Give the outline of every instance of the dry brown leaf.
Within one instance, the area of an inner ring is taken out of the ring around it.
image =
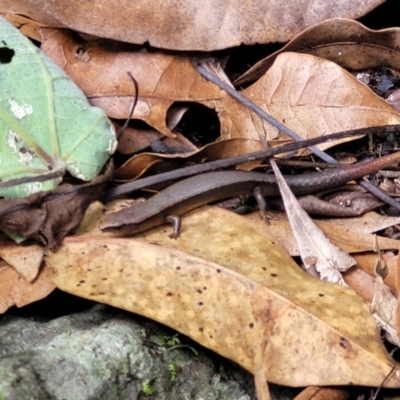
[[[317,225],[334,244],[350,254],[371,251],[373,250],[373,242],[374,235],[351,230],[338,226],[333,223],[324,221],[315,221]],[[275,218],[270,220],[270,224],[266,226],[264,221],[260,221],[258,212],[247,215],[243,217],[252,220],[255,228],[261,231],[265,229],[279,241],[292,256],[298,256],[299,252],[288,222],[286,216],[281,213],[270,213]],[[399,241],[382,237],[379,237],[379,246],[381,250],[389,250],[398,249],[399,245]]]
[[[178,154],[191,153],[199,149],[191,142],[181,132],[176,132],[174,138],[168,137],[163,137],[162,140],[158,140],[151,142],[151,148],[154,153],[169,154]]]
[[[317,0],[305,0],[283,4],[272,0],[244,2],[239,0],[217,2],[213,0],[199,3],[191,1],[165,1],[161,3],[142,1],[118,0],[120,1],[102,0],[92,1],[82,0],[78,3],[70,3],[67,8],[62,0],[53,0],[49,4],[48,0],[2,0],[2,10],[25,15],[53,27],[68,28],[78,31],[130,43],[143,44],[147,42],[154,47],[178,50],[196,50],[209,51],[247,44],[278,42],[287,41],[305,28],[329,18],[337,17],[358,18],[384,2],[384,0],[367,0],[360,2],[350,2],[343,0],[324,2]]]
[[[355,254],[353,257],[357,262],[359,268],[353,268],[343,274],[344,279],[348,285],[360,295],[366,301],[371,302],[376,289],[376,285],[374,275],[374,269],[377,258],[377,253]],[[109,215],[122,209],[131,206],[134,202],[127,200],[116,200],[105,206],[98,202],[93,203],[89,208],[82,223],[76,231],[76,235],[81,235],[85,237],[93,236],[114,237],[117,235],[109,232],[105,233],[99,229],[99,223]],[[398,257],[391,252],[385,252],[382,256],[388,268],[388,274],[384,280],[385,284],[395,290],[395,269]],[[258,213],[253,214],[262,226],[262,235],[269,227],[265,226],[265,222],[260,220]],[[168,226],[163,231],[166,236],[168,233]],[[215,219],[215,215],[211,213],[213,221]],[[329,229],[325,232],[329,237]],[[396,241],[390,241],[392,246]],[[224,225],[229,221],[223,221]],[[259,225],[254,223],[253,227]],[[272,223],[277,221],[272,220]]]
[[[350,396],[350,391],[342,388],[329,388],[310,386],[305,389],[292,400],[347,400]]]
[[[295,206],[296,200],[292,194],[293,199],[279,180],[279,170],[275,166],[274,171],[278,180],[288,214],[288,219],[290,223],[292,230],[289,235],[293,233],[299,248],[300,253],[307,269],[311,263],[319,273],[323,279],[340,283],[344,282],[343,277],[336,271],[348,271],[341,263],[336,261],[337,252],[332,245],[319,230],[315,231],[307,214],[302,210],[292,210]],[[372,297],[371,310],[374,317],[385,332],[388,339],[393,344],[400,345],[400,340],[396,332],[395,319],[395,315],[396,299],[389,287],[383,283],[383,278],[379,276],[372,282],[367,280],[368,288],[361,287],[361,292],[363,299]],[[345,281],[352,285],[350,286],[359,293],[360,287],[360,281],[354,281],[356,277],[366,279],[360,271],[357,276],[353,274],[347,277]],[[371,235],[371,247],[375,252],[376,235]],[[323,250],[327,244],[333,248],[327,251],[327,255],[323,256]],[[287,236],[284,241],[280,241],[284,246],[287,242]],[[331,256],[333,263],[325,263],[330,260]],[[371,296],[371,289],[374,289],[373,296]],[[375,260],[379,256],[375,253]],[[355,264],[347,264],[350,266]]]
[[[41,35],[38,28],[44,25],[37,22],[25,16],[16,14],[8,13],[4,13],[0,10],[0,15],[17,28],[26,36],[37,41],[41,41]]]
[[[128,117],[134,100],[135,90],[131,80],[126,72],[130,72],[137,81],[139,86],[139,99],[133,117],[144,121],[165,135],[173,135],[167,125],[166,115],[168,110],[174,102],[192,101],[208,99],[222,99],[228,96],[214,85],[206,81],[197,73],[188,56],[176,56],[160,52],[150,53],[122,43],[90,41],[86,42],[71,32],[53,29],[41,29],[43,39],[41,49],[66,72],[84,92],[91,104],[103,108],[109,117],[119,119],[124,119]]]
[[[398,295],[397,299],[395,320],[396,319],[395,323],[396,323],[397,332],[400,334],[400,295],[399,297],[400,289],[400,266],[399,264],[400,262],[398,257],[398,261],[396,265],[395,272],[395,289]]]
[[[263,363],[261,354],[258,358],[258,365],[256,360],[256,365],[254,373],[254,379],[255,383],[256,393],[257,400],[272,400],[269,389],[268,381],[266,379],[267,373],[267,369]],[[264,358],[268,358],[267,352],[269,347],[266,341],[264,356],[263,354]]]
[[[26,238],[32,238],[46,245],[51,249],[55,249],[66,235],[78,225],[83,218],[86,210],[92,202],[98,199],[101,192],[110,179],[113,169],[110,164],[103,175],[98,176],[88,183],[77,185],[64,184],[59,186],[51,191],[35,193],[24,198],[6,199],[0,199],[0,227],[3,231],[8,232],[17,233]]]
[[[52,59],[62,67],[82,89],[93,105],[102,107],[110,117],[122,119],[128,117],[135,92],[127,72],[131,72],[138,82],[140,90],[138,104],[133,117],[142,119],[165,135],[172,135],[166,124],[167,109],[176,101],[196,101],[217,111],[221,125],[222,138],[245,138],[259,140],[274,140],[278,135],[278,130],[259,118],[214,85],[204,80],[197,72],[187,56],[175,56],[159,53],[134,52],[111,48],[96,42],[84,43],[74,40],[72,35],[58,30],[46,30],[42,48]],[[258,82],[242,91],[244,95],[303,137],[308,138],[345,130],[371,126],[400,123],[400,116],[398,112],[339,66],[323,59],[304,54],[286,53],[280,55],[266,74]],[[82,53],[87,54],[83,60]]]
[[[115,174],[116,179],[122,181],[137,179],[152,166],[165,160],[171,161],[175,160],[176,166],[180,166],[183,160],[186,162],[201,163],[206,160],[211,161],[233,157],[263,150],[262,144],[259,140],[243,139],[228,139],[218,141],[207,145],[196,151],[184,154],[164,155],[149,153],[141,153],[131,158],[118,169]],[[259,160],[240,165],[238,169],[247,170],[251,170],[260,164]]]
[[[355,267],[344,273],[343,277],[348,286],[354,290],[366,301],[370,303],[372,300],[377,287],[376,278],[367,273],[363,270],[359,268]]]
[[[259,139],[258,134],[253,126],[253,118],[260,119],[251,115],[247,109],[213,84],[208,82],[197,73],[190,57],[183,55],[173,55],[160,52],[151,53],[123,44],[91,41],[86,43],[71,32],[51,29],[42,29],[43,38],[42,50],[66,72],[84,92],[91,104],[102,108],[110,118],[124,119],[129,116],[135,95],[135,89],[127,73],[129,71],[137,80],[139,87],[139,99],[132,118],[140,119],[167,136],[173,136],[167,121],[168,111],[175,102],[197,102],[216,110],[220,119],[222,138],[245,138],[251,135],[254,139]]]
[[[376,281],[375,292],[370,307],[372,314],[380,327],[384,330],[387,340],[400,348],[400,337],[396,325],[397,316],[396,311],[397,300],[396,297],[391,289],[383,283],[383,279],[386,275],[386,267],[381,262],[381,258],[377,264],[375,270]]]
[[[384,283],[394,290],[398,291],[397,290],[395,282],[396,271],[396,267],[398,260],[398,255],[390,251],[387,251],[382,254],[382,257],[386,264],[388,268],[388,273],[384,280]],[[353,258],[357,261],[357,266],[363,271],[373,278],[374,274],[374,269],[377,259],[377,254],[372,252],[361,254],[352,254]],[[379,238],[379,246],[381,246],[382,238]]]
[[[4,260],[29,282],[31,282],[37,277],[43,258],[43,254],[44,250],[42,246],[31,244],[27,246],[13,242],[15,241],[3,240],[0,243],[0,258]]]
[[[53,273],[50,269],[44,269],[33,282],[29,282],[12,267],[3,261],[0,260],[0,314],[5,312],[12,306],[23,307],[23,306],[39,300],[48,296],[56,287],[50,278]]]
[[[43,39],[41,49],[68,73],[68,74],[83,91],[93,105],[101,107],[111,118],[124,119],[129,116],[135,94],[134,85],[127,74],[128,70],[139,83],[139,99],[132,118],[140,119],[167,136],[173,136],[168,123],[168,112],[174,102],[198,102],[219,112],[223,109],[229,110],[220,115],[221,131],[223,136],[241,137],[238,126],[240,119],[244,119],[251,125],[251,120],[246,109],[213,84],[206,81],[199,75],[193,65],[190,57],[183,55],[172,55],[160,52],[150,53],[125,44],[89,41],[85,42],[69,31],[42,29]]]
[[[269,70],[254,84],[244,90],[242,94],[254,102],[288,127],[304,138],[316,137],[330,133],[370,126],[375,126],[396,123],[400,120],[400,114],[391,106],[377,96],[368,88],[359,82],[349,73],[334,63],[311,55],[294,53],[281,53]],[[276,129],[265,121],[262,123],[268,139],[276,136]],[[332,146],[332,144],[322,144],[317,147],[324,148]]]
[[[305,269],[315,268],[322,280],[343,285],[346,285],[341,274],[351,268],[356,262],[350,255],[332,243],[317,226],[301,206],[287,184],[280,171],[275,161],[271,159],[271,165],[273,169],[285,207],[287,216],[289,222],[298,247]]]
[[[161,133],[154,129],[150,129],[146,130],[142,129],[137,129],[129,126],[125,128],[118,140],[118,144],[117,151],[123,154],[132,154],[143,150],[149,147],[152,141],[160,139],[164,137]],[[123,125],[113,122],[116,132],[119,132]]]
[[[392,217],[378,214],[378,213],[372,211],[358,217],[350,218],[324,219],[324,221],[333,223],[348,229],[365,233],[374,233],[400,223],[400,217]]]
[[[55,283],[61,289],[77,295],[116,306],[144,315],[174,328],[207,347],[231,359],[251,372],[258,372],[260,365],[255,357],[261,356],[268,381],[292,386],[344,384],[378,385],[389,372],[392,364],[381,344],[377,330],[366,306],[354,292],[346,288],[320,281],[305,275],[275,241],[265,234],[261,234],[241,217],[216,207],[208,207],[184,217],[182,236],[178,241],[169,239],[164,228],[158,228],[141,236],[138,240],[100,236],[66,237],[59,252],[49,255],[46,260],[47,266],[56,270]],[[388,386],[400,386],[394,373],[385,384]]]
[[[128,127],[126,128],[118,141],[118,145],[117,150],[122,154],[131,154],[139,152],[150,147],[154,153],[171,154],[190,153],[199,149],[184,136],[180,133],[175,133],[175,137],[173,138],[165,136],[151,128],[149,129],[145,128],[141,129]]]
[[[368,28],[356,21],[349,19],[336,18],[327,20],[306,29],[293,38],[286,46],[255,64],[239,78],[234,83],[239,86],[251,81],[259,80],[273,63],[278,55],[284,52],[295,52],[309,54],[329,60],[349,69],[356,70],[371,68],[384,65],[400,70],[400,28],[391,28],[375,31]]]

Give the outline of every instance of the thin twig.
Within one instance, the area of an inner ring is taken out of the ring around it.
[[[138,101],[139,93],[139,89],[138,84],[136,80],[130,72],[128,70],[127,74],[131,79],[134,85],[135,89],[135,98],[129,114],[127,119],[126,119],[124,124],[118,132],[116,136],[117,140],[119,140],[121,136],[127,127],[132,117]]]
[[[65,170],[64,168],[62,169],[54,170],[50,172],[42,173],[41,175],[33,176],[18,178],[10,179],[3,182],[0,182],[0,189],[5,189],[17,186],[18,185],[27,183],[40,182],[48,181],[48,180],[56,178],[61,177],[65,174]]]
[[[297,141],[302,140],[303,138],[270,115],[249,100],[244,96],[209,72],[202,66],[198,64],[197,70],[203,77],[216,85],[220,88],[226,91],[229,95],[254,112],[263,119],[270,123],[280,131],[293,139]],[[400,204],[395,200],[370,183],[362,179],[359,184],[371,193],[394,208],[400,211]],[[323,160],[329,163],[337,163],[339,162],[326,153],[314,146],[306,147]]]
[[[240,164],[256,160],[261,160],[275,155],[293,151],[313,145],[323,143],[357,135],[364,135],[368,133],[377,133],[388,134],[400,130],[400,125],[388,125],[384,126],[369,128],[364,128],[336,133],[320,137],[287,144],[277,147],[269,148],[259,152],[250,153],[235,157],[199,164],[144,178],[134,181],[119,185],[104,192],[101,196],[101,202],[107,203],[116,197],[160,183],[176,179],[181,179],[190,176],[223,168],[231,167]]]

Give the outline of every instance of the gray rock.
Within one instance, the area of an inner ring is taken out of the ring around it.
[[[186,337],[147,319],[106,306],[98,304],[85,311],[49,320],[10,315],[0,316],[0,400],[40,400],[44,399],[67,400],[129,399],[180,400],[255,400],[253,376],[229,361],[203,348]],[[282,389],[275,387],[275,399],[293,398],[293,392],[283,396]]]

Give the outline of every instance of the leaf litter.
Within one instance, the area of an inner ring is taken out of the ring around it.
[[[185,217],[183,238],[177,243],[166,238],[166,230],[162,227],[135,239],[111,237],[98,232],[98,222],[108,209],[96,204],[100,214],[95,217],[90,206],[87,217],[92,216],[92,231],[85,231],[86,218],[76,233],[82,236],[66,238],[58,253],[49,253],[43,272],[53,277],[58,287],[80,296],[94,299],[149,316],[190,336],[204,345],[234,360],[257,376],[260,400],[266,398],[268,389],[261,381],[265,377],[272,382],[303,386],[309,384],[355,384],[377,386],[390,371],[392,361],[382,347],[378,334],[364,303],[349,290],[314,280],[303,274],[273,239],[260,235],[258,224],[244,225],[243,219],[218,209],[206,209]],[[287,53],[278,57],[273,67],[252,86],[242,91],[275,113],[274,107],[289,105],[280,118],[299,123],[297,130],[309,119],[309,128],[303,131],[308,135],[315,128],[316,135],[336,130],[341,124],[369,126],[397,122],[399,115],[342,69],[314,57]],[[174,79],[172,69],[160,92],[162,101],[143,102],[138,111],[145,116],[154,111],[158,113],[154,123],[166,135],[174,135],[164,121],[168,108],[175,100],[201,101],[208,106],[218,108],[224,137],[258,140],[268,136],[266,123],[248,116],[248,111],[235,104],[209,84],[203,81],[219,97],[206,99],[188,96],[171,98],[171,93],[175,93],[182,78]],[[332,93],[325,80],[317,81],[331,67],[338,72],[330,82],[341,82],[347,90],[332,90],[337,96],[334,110],[317,101],[311,113],[307,101],[316,96],[328,97]],[[82,67],[93,60],[90,42],[81,55],[73,60],[74,52],[64,51],[69,60],[63,67],[68,68],[75,62]],[[112,107],[115,101],[126,109],[134,94],[131,89],[124,95],[116,89],[107,100]],[[184,67],[189,80],[201,82],[191,66],[191,59],[179,56],[176,64]],[[283,70],[283,80],[272,91],[271,98],[282,89],[283,98],[276,97],[269,105],[265,92]],[[31,237],[50,231],[44,242],[59,244],[54,229],[37,229]],[[309,76],[296,87],[289,77],[293,74],[301,76],[302,67]],[[18,115],[29,113],[29,104],[10,105]],[[398,387],[398,367],[395,363],[396,371],[385,384],[389,387]],[[333,371],[317,374],[321,364],[333,364]],[[365,239],[362,245],[353,244],[354,251],[372,249]],[[131,179],[144,172],[145,167],[139,167],[125,177]],[[176,57],[160,53],[155,55],[161,60],[175,62]],[[302,369],[305,361],[317,363],[314,369]],[[256,230],[248,235],[255,242],[247,243],[245,235],[250,228]],[[360,367],[359,364],[371,366],[371,373]],[[385,239],[387,247],[398,242]],[[256,236],[265,240],[257,246]],[[253,260],[253,252],[262,260]],[[356,354],[355,360],[349,360],[350,354]],[[303,296],[298,288],[305,285]],[[336,307],[331,304],[343,297]],[[288,102],[287,93],[295,95]],[[360,327],[353,327],[354,317]],[[367,108],[372,110],[371,116],[366,114]],[[175,314],[177,309],[181,311],[181,317]],[[255,318],[250,324],[246,318]],[[93,92],[92,103],[97,94]],[[316,299],[310,306],[314,294]],[[118,72],[123,77],[122,68]],[[138,292],[132,291],[134,285]]]

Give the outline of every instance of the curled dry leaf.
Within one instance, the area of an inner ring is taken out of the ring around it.
[[[352,284],[352,288],[370,303],[370,309],[372,314],[377,322],[378,326],[382,328],[388,341],[397,346],[400,346],[400,340],[399,331],[396,325],[396,313],[397,299],[392,289],[384,283],[384,279],[388,276],[388,269],[378,245],[377,237],[375,236],[374,241],[375,261],[374,278],[358,268],[359,269],[353,269],[353,273],[347,274],[344,278],[346,283]],[[360,279],[356,280],[357,276]]]
[[[84,235],[66,238],[58,252],[49,254],[46,259],[46,268],[55,269],[54,281],[59,288],[68,292],[135,312],[170,326],[207,347],[232,360],[253,373],[260,371],[260,357],[268,381],[293,386],[354,384],[375,386],[380,384],[390,371],[393,363],[382,346],[376,326],[365,303],[352,290],[317,280],[304,274],[277,242],[266,234],[261,234],[240,216],[215,207],[202,209],[185,217],[181,239],[177,241],[169,239],[164,228],[158,228],[141,236],[140,240]],[[400,387],[400,382],[394,373],[384,384],[389,387]]]
[[[359,268],[355,267],[344,273],[343,277],[348,286],[354,290],[366,301],[370,303],[371,302],[376,291],[377,285],[376,278],[367,273],[363,270]]]
[[[24,198],[10,199],[4,199],[0,200],[0,228],[6,232],[15,232],[21,235],[25,238],[32,238],[46,245],[51,249],[55,249],[66,235],[80,223],[84,216],[86,210],[92,202],[98,199],[101,192],[112,175],[112,167],[109,167],[105,174],[97,177],[88,183],[80,185],[63,184],[52,190],[47,192],[39,192]]]
[[[336,18],[321,22],[306,29],[293,38],[288,44],[278,51],[256,63],[239,78],[234,83],[239,86],[257,80],[269,69],[278,55],[284,52],[296,52],[314,55],[334,62],[345,68],[356,70],[371,68],[384,65],[398,69],[400,68],[400,28],[391,28],[377,31],[369,29],[358,22],[350,19]]]
[[[130,43],[143,44],[147,42],[154,47],[178,50],[194,50],[209,51],[247,44],[278,42],[286,41],[305,28],[329,18],[338,17],[358,18],[384,2],[384,0],[367,0],[360,2],[350,2],[341,0],[322,2],[318,0],[307,0],[285,3],[269,0],[244,2],[239,0],[233,0],[229,2],[209,0],[198,3],[190,0],[184,1],[167,0],[160,3],[150,3],[146,1],[114,0],[98,0],[94,3],[88,0],[72,3],[67,8],[62,0],[54,0],[50,3],[46,0],[2,0],[2,10],[26,15],[52,27],[68,28],[78,31]]]
[[[132,154],[143,150],[149,147],[152,141],[161,139],[165,136],[154,129],[145,130],[141,129],[137,129],[129,126],[125,128],[125,129],[118,139],[118,143],[117,150],[122,154]],[[116,128],[116,132],[119,132],[123,125],[114,122],[114,127]]]
[[[388,268],[382,257],[381,251],[379,247],[378,239],[375,235],[374,245],[374,249],[376,253],[376,262],[374,270],[376,279],[375,292],[370,307],[371,311],[379,326],[384,330],[387,340],[399,347],[400,345],[399,327],[396,326],[397,322],[396,307],[397,309],[397,299],[392,290],[383,282],[388,274]]]
[[[384,283],[392,289],[397,291],[395,282],[396,270],[396,265],[398,261],[398,255],[391,251],[387,251],[382,253],[382,257],[387,266],[388,270],[388,274],[384,279]],[[352,256],[356,261],[359,268],[373,278],[375,275],[374,270],[376,263],[377,257],[376,253],[374,253],[372,251],[360,254],[353,254]],[[383,238],[379,236],[379,242],[380,244]]]
[[[196,146],[180,133],[175,134],[174,138],[165,136],[156,130],[151,128],[150,129],[142,128],[134,128],[127,126],[119,137],[117,150],[122,154],[130,154],[137,153],[150,147],[154,153],[164,153],[168,154],[181,153],[187,153],[198,149]],[[117,127],[118,125],[117,133],[122,127],[122,125],[115,123],[113,124]]]
[[[397,330],[396,323],[396,317],[397,299],[392,292],[389,287],[383,284],[383,280],[378,277],[376,282],[377,284],[375,288],[376,290],[371,305],[371,312],[381,328],[385,331],[385,336],[389,342],[399,347],[400,347],[400,337]]]
[[[22,33],[26,36],[37,41],[41,42],[41,36],[38,28],[43,25],[25,16],[16,14],[9,13],[5,13],[0,10],[0,15],[5,19],[16,27]]]
[[[177,167],[181,165],[183,160],[186,162],[201,163],[206,160],[211,161],[228,158],[263,150],[262,144],[259,140],[243,139],[228,139],[218,141],[207,145],[198,150],[187,154],[163,155],[151,153],[141,153],[131,158],[119,168],[118,168],[114,177],[118,180],[132,180],[139,177],[154,164],[164,161],[170,161],[169,167],[171,168],[173,159]],[[259,165],[260,161],[254,161],[240,165],[238,169],[246,170],[250,170]]]

